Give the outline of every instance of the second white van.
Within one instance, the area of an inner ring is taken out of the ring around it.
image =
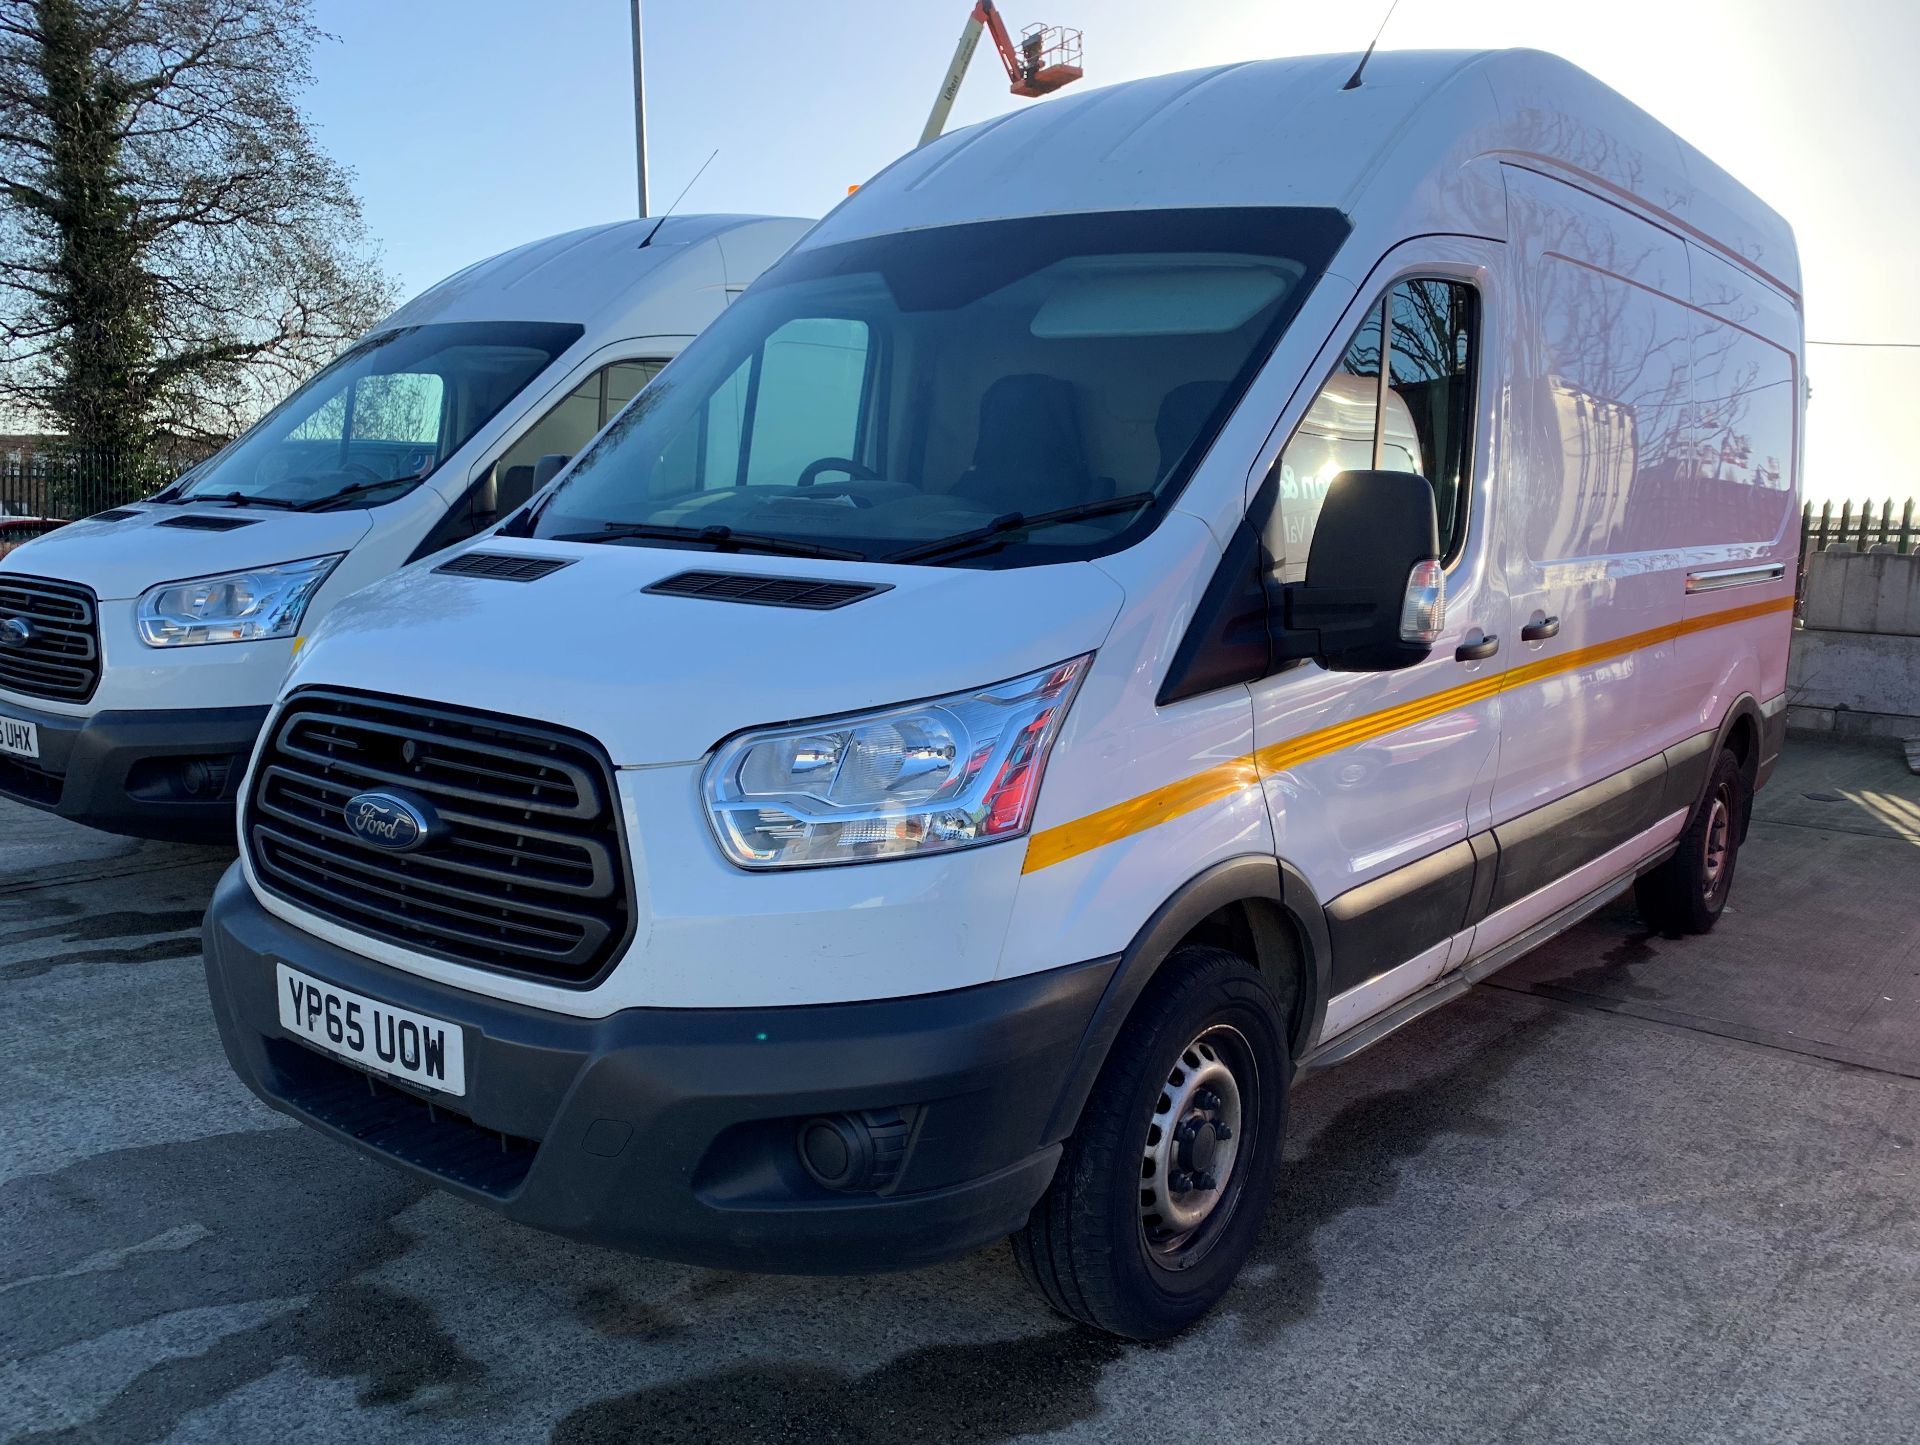
[[[546,238],[467,267],[402,307],[228,447],[149,499],[100,513],[0,556],[0,795],[97,828],[141,836],[216,841],[231,838],[239,774],[301,637],[338,599],[424,555],[473,536],[515,509],[811,223],[754,216],[687,216],[616,223]]]
[[[1570,65],[1526,53],[1375,55],[1357,87],[1354,55],[1248,63],[1075,94],[943,137],[866,184],[744,295],[530,507],[484,539],[380,583],[336,610],[299,658],[264,732],[243,794],[241,859],[219,886],[205,929],[209,991],[231,1063],[262,1099],[337,1139],[528,1224],[674,1259],[769,1271],[862,1271],[934,1261],[1010,1235],[1021,1270],[1056,1310],[1119,1336],[1157,1338],[1194,1321],[1224,1295],[1267,1220],[1294,1078],[1354,1055],[1630,888],[1653,926],[1709,929],[1727,903],[1751,800],[1780,750],[1793,585],[1803,337],[1794,238],[1780,217],[1672,133]]]

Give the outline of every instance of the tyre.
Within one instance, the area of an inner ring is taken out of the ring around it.
[[[1635,900],[1642,918],[1649,928],[1668,935],[1706,934],[1717,922],[1728,900],[1751,799],[1744,772],[1736,755],[1724,749],[1717,755],[1706,793],[1682,835],[1675,853],[1658,867],[1640,876],[1635,883]]]
[[[1256,968],[1231,951],[1192,945],[1172,953],[1136,1004],[1101,1071],[1051,1185],[1011,1244],[1022,1274],[1056,1311],[1076,1321],[1124,1338],[1149,1341],[1173,1335],[1203,1316],[1224,1295],[1253,1247],[1274,1190],[1292,1071],[1285,1010]]]

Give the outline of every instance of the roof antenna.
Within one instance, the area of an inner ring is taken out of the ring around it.
[[[715,149],[665,211],[659,215],[654,226],[649,232],[647,237],[639,244],[643,247],[648,245],[666,219],[670,217],[684,198],[718,154],[718,148]]]
[[[1342,87],[1342,91],[1349,91],[1360,87],[1362,83],[1362,74],[1397,6],[1400,0],[1392,0],[1384,17],[1354,71]]]
[[[662,219],[673,214],[680,202],[691,189],[718,154],[718,148],[714,149],[706,160],[663,214]]]

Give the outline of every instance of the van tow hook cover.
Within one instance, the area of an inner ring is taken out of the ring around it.
[[[349,830],[363,842],[389,852],[413,852],[438,839],[446,831],[430,802],[402,789],[362,792],[348,799],[343,811],[344,820]]]

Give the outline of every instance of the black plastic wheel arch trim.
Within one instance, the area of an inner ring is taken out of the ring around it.
[[[1296,1000],[1289,1043],[1295,1058],[1304,1053],[1321,1030],[1329,992],[1330,947],[1326,918],[1307,881],[1287,863],[1270,855],[1249,855],[1222,861],[1186,882],[1165,901],[1122,952],[1078,1048],[1043,1142],[1065,1138],[1073,1129],[1114,1042],[1141,993],[1162,964],[1194,927],[1219,910],[1238,904],[1265,905],[1256,912],[1255,944],[1260,967],[1279,966],[1296,949],[1301,956],[1302,996]]]

